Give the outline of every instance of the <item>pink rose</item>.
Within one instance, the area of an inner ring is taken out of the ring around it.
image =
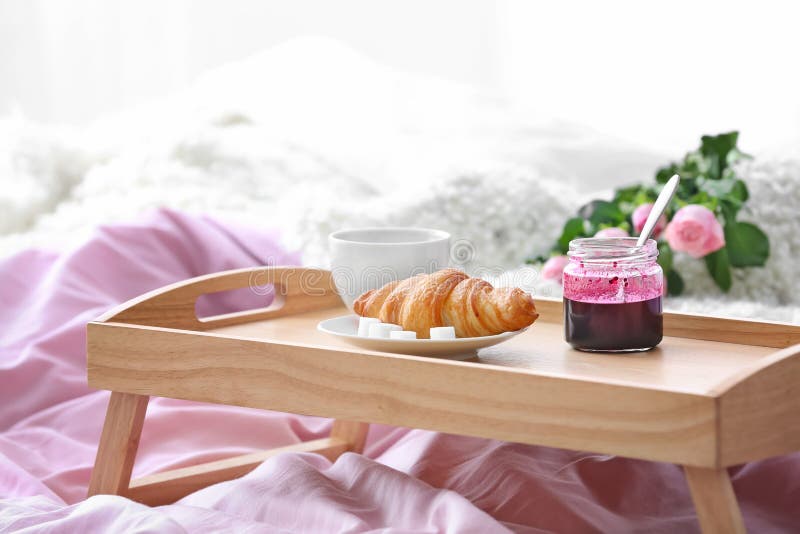
[[[615,227],[609,227],[611,228],[606,228],[599,231],[593,237],[600,238],[620,238],[629,237],[628,232],[623,229]]]
[[[541,273],[542,279],[549,280],[553,280],[561,283],[564,269],[569,262],[569,258],[566,256],[554,256],[547,260],[542,269]]]
[[[725,246],[725,241],[722,227],[712,211],[702,205],[688,205],[677,211],[666,229],[665,236],[672,250],[686,252],[694,258],[700,258]]]
[[[632,220],[635,232],[638,236],[640,234],[649,215],[654,205],[653,203],[647,203],[639,206],[635,209],[632,215]],[[656,240],[667,225],[667,220],[666,215],[662,214],[659,218],[651,235],[651,237]]]

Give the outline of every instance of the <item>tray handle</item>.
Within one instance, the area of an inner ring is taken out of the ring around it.
[[[204,330],[294,314],[315,309],[322,309],[343,304],[333,283],[330,271],[320,269],[296,267],[258,267],[226,271],[197,277],[160,288],[129,301],[98,318],[96,322],[118,322],[179,329]],[[274,286],[274,298],[271,306],[198,319],[195,310],[196,301],[201,295],[249,287],[257,292],[264,291],[270,285]]]
[[[719,422],[719,449],[721,466],[734,465],[800,450],[800,377],[800,344],[796,344],[760,359],[719,385],[709,393],[718,398]]]

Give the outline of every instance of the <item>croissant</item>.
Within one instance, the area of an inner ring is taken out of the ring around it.
[[[453,326],[457,337],[487,336],[521,329],[533,323],[538,316],[533,300],[527,293],[517,288],[495,288],[483,279],[473,278],[456,269],[444,269],[430,274],[422,274],[400,281],[389,282],[380,288],[364,292],[354,303],[354,311],[360,316],[378,318],[381,322],[397,324],[405,330],[416,332],[418,338],[428,338],[430,327]]]

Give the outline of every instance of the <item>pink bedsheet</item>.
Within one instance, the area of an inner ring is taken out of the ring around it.
[[[167,283],[215,271],[264,264],[297,264],[300,258],[279,249],[272,233],[162,210],[141,223],[101,228],[87,244],[65,255],[31,250],[0,261],[0,531],[57,532],[214,532],[508,532],[694,532],[698,528],[684,478],[676,466],[376,425],[371,427],[365,455],[345,454],[333,464],[312,454],[286,454],[270,459],[244,478],[209,487],[168,506],[150,508],[116,496],[84,498],[109,393],[88,389],[85,376],[85,324],[114,305]],[[324,436],[331,429],[329,420],[156,398],[150,403],[133,476]],[[800,455],[795,454],[734,469],[734,485],[751,532],[800,532]]]

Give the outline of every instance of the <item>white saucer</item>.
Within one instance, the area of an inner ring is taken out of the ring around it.
[[[407,340],[372,338],[361,337],[357,335],[359,317],[354,314],[323,320],[316,327],[320,331],[338,337],[351,344],[368,350],[404,354],[426,356],[474,356],[477,350],[501,343],[525,331],[527,327],[518,331],[508,332],[490,336],[459,338],[448,340],[437,340],[427,339]]]

